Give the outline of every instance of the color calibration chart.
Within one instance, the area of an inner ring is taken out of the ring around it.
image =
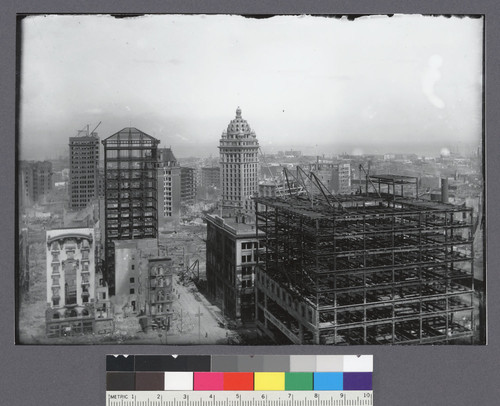
[[[106,359],[106,406],[373,406],[372,376],[373,372],[373,355],[187,355],[108,355]]]

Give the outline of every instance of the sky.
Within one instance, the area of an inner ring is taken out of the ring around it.
[[[219,139],[238,107],[256,134],[264,154],[287,149],[299,149],[308,154],[411,152],[436,155],[444,148],[455,150],[464,146],[475,148],[480,145],[482,134],[483,19],[421,15],[371,16],[355,19],[302,16],[280,16],[258,19],[229,15],[160,15],[124,18],[101,15],[52,15],[26,17],[22,23],[20,122],[20,159],[45,159],[67,154],[69,138],[88,125],[93,128],[101,121],[97,133],[103,139],[126,127],[132,126],[159,139],[161,147],[172,147],[177,157],[217,155]]]

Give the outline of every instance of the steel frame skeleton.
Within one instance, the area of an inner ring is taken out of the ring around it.
[[[258,327],[278,342],[329,344],[418,344],[455,342],[460,339],[472,340],[474,321],[473,237],[472,233],[473,219],[471,208],[404,196],[403,187],[416,189],[418,178],[387,176],[371,177],[370,181],[379,186],[375,194],[335,196],[335,202],[325,195],[255,198],[257,230],[265,232],[264,247],[259,250],[256,278],[256,315]]]

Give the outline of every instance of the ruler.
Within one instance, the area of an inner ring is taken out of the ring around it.
[[[212,391],[106,391],[106,406],[373,406],[373,391],[359,391],[350,390],[346,391],[222,391],[218,392]]]

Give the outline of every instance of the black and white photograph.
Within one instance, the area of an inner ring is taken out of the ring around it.
[[[116,344],[195,345],[485,345],[487,332],[485,238],[484,17],[473,15],[275,15],[185,14],[117,15],[49,14],[21,16],[18,20],[18,116],[16,177],[17,198],[16,343],[49,345]]]

